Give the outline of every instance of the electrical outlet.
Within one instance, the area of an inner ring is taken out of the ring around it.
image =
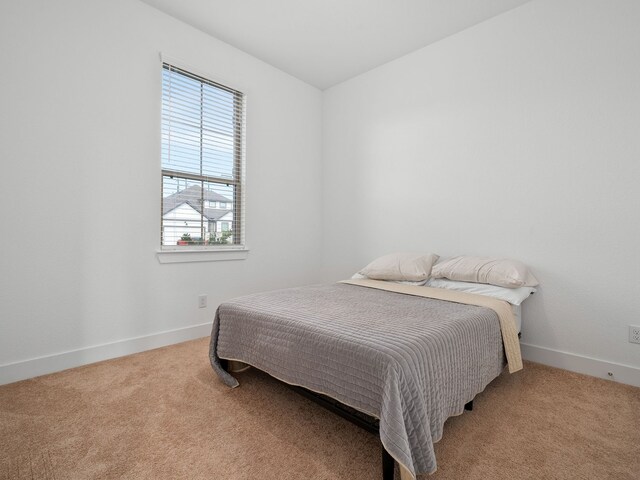
[[[204,295],[198,295],[198,307],[201,308],[206,308],[207,306],[207,295],[202,294]]]
[[[635,326],[629,325],[629,342],[631,343],[635,343],[640,344],[640,326]]]

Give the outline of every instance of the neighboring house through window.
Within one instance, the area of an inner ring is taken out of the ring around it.
[[[193,246],[211,247],[244,246],[243,200],[244,122],[245,99],[242,93],[171,65],[163,62],[162,115],[162,210],[161,247],[171,249]]]

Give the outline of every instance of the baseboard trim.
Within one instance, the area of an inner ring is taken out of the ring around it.
[[[30,359],[0,366],[0,385],[6,384],[92,363],[137,353],[210,335],[212,324],[209,322],[201,324],[118,341]],[[521,343],[523,359],[579,373],[640,387],[640,368],[611,362],[530,344]]]
[[[523,358],[535,362],[575,372],[639,387],[640,387],[640,368],[606,361],[576,354],[551,349],[544,347],[522,343],[521,347]]]
[[[35,358],[8,364],[0,365],[0,385],[6,384],[68,369],[88,364],[145,351],[210,335],[212,324],[208,322],[202,324],[131,338]]]

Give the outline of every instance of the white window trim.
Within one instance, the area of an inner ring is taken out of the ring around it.
[[[246,248],[230,248],[223,250],[202,249],[160,250],[156,250],[158,261],[162,264],[199,262],[220,261],[245,260],[248,256],[250,250]]]
[[[240,245],[235,248],[231,246],[224,249],[216,249],[209,247],[205,249],[201,247],[183,248],[174,250],[167,246],[156,249],[156,255],[160,264],[202,262],[217,261],[246,260],[250,251],[245,241],[245,245]],[[242,92],[246,102],[250,94],[248,86],[222,78],[210,71],[204,70],[178,57],[159,52],[159,64],[168,63],[233,89]],[[242,218],[246,218],[246,163],[242,164],[243,183]],[[244,153],[246,162],[246,152],[247,148],[245,139]],[[247,120],[245,115],[245,130]],[[246,220],[244,226],[246,232]]]

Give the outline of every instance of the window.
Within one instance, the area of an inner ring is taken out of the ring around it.
[[[219,248],[244,246],[244,230],[243,213],[244,127],[245,97],[242,93],[163,62],[162,103],[162,143],[161,147],[162,173],[162,200],[161,245],[163,249]],[[215,227],[222,222],[228,226],[224,233]],[[225,211],[214,207],[220,204],[225,204]]]

